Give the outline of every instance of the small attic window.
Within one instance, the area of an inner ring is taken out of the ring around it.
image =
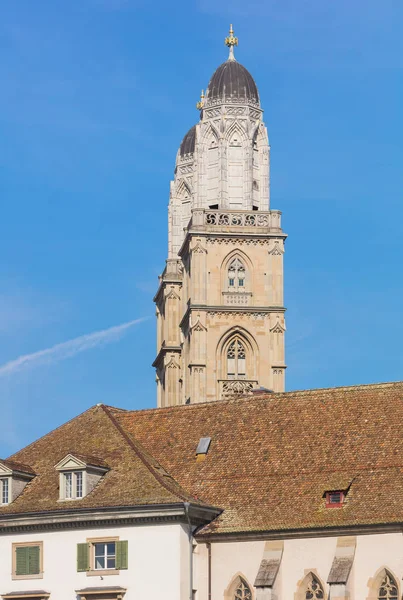
[[[337,508],[342,506],[344,502],[345,498],[345,491],[328,491],[330,492],[326,492],[326,508]]]
[[[34,478],[35,474],[31,467],[22,464],[8,459],[0,460],[0,506],[12,503],[22,492],[27,484]]]
[[[200,438],[196,451],[196,459],[200,461],[205,459],[209,449],[211,442],[211,438],[209,437],[202,437],[204,438]]]
[[[9,477],[5,477],[0,479],[0,504],[1,504],[5,505],[9,503]]]
[[[63,501],[76,500],[82,499],[92,491],[102,477],[106,474],[109,469],[103,461],[90,457],[74,454],[68,454],[54,467],[59,473],[59,500]]]

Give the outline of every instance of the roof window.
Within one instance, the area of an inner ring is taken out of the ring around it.
[[[338,508],[342,506],[344,502],[346,493],[344,492],[346,491],[329,491],[327,492],[326,493],[326,508]]]
[[[22,492],[26,485],[35,475],[34,471],[28,466],[6,459],[8,460],[0,460],[0,506],[9,504],[15,500]]]
[[[207,454],[211,443],[211,438],[209,437],[202,437],[204,438],[200,438],[196,451],[196,459],[199,461],[205,460]]]
[[[68,454],[54,467],[59,473],[59,499],[63,501],[74,500],[80,500],[90,493],[109,469],[105,463],[99,459],[76,454]]]

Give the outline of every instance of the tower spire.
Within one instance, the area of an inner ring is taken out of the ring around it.
[[[233,35],[234,33],[232,23],[230,26],[229,34],[230,35],[225,38],[225,43],[229,48],[229,55],[228,60],[235,60],[234,53],[234,46],[238,46],[238,38]]]
[[[200,110],[203,108],[204,104],[204,100],[205,96],[204,91],[202,88],[200,99],[201,100],[197,102],[196,107],[199,111]]]

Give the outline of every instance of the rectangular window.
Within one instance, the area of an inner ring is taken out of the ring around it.
[[[115,542],[108,542],[106,543],[94,543],[94,566],[95,570],[116,569],[116,546]]]
[[[239,278],[238,283],[239,281],[239,287],[244,287],[244,280],[243,278]]]
[[[76,474],[75,472],[76,482],[76,497],[78,498],[82,498],[83,496],[83,473],[81,472],[77,472]]]
[[[331,492],[327,492],[326,495],[326,507],[329,508],[337,508],[342,506],[344,501],[345,495],[346,494],[342,491],[335,491]]]
[[[61,497],[61,499],[79,499],[83,498],[84,494],[84,478],[83,471],[78,471],[74,472],[67,472],[63,474],[63,480],[64,496]]]
[[[229,278],[229,285],[230,287],[234,287],[235,280],[233,279],[235,278]]]
[[[8,504],[9,502],[9,480],[8,478],[0,479],[1,504]]]
[[[121,541],[117,538],[88,538],[86,543],[81,543],[77,545],[77,572],[86,571],[89,576],[103,575],[111,575],[122,569],[128,569],[128,541]]]
[[[42,578],[43,574],[43,542],[34,542],[32,543],[13,543],[13,558],[12,562],[13,566],[12,577],[14,579],[27,579]]]
[[[72,498],[72,480],[73,474],[71,473],[65,473],[64,477],[65,479],[65,498],[69,499]]]

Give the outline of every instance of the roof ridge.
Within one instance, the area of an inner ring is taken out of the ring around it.
[[[294,390],[282,392],[275,392],[261,393],[258,395],[236,396],[226,399],[211,401],[200,402],[192,404],[136,409],[121,409],[117,407],[109,406],[111,410],[124,412],[129,415],[135,413],[142,414],[153,412],[183,410],[194,410],[214,404],[230,404],[249,401],[260,400],[271,400],[275,398],[291,395],[304,396],[309,396],[315,393],[323,391],[354,391],[362,388],[366,389],[371,388],[375,389],[392,387],[398,385],[403,385],[403,380],[365,384],[356,384],[348,386],[341,386]]]
[[[170,492],[178,496],[182,501],[186,501],[190,500],[196,503],[200,502],[199,500],[186,491],[162,465],[143,446],[135,437],[134,440],[130,434],[125,430],[110,412],[109,407],[102,405],[101,407],[110,420],[121,435],[157,481],[161,485]],[[167,484],[167,482],[158,474],[150,463],[150,459],[162,469],[163,469],[179,489],[180,493]]]

